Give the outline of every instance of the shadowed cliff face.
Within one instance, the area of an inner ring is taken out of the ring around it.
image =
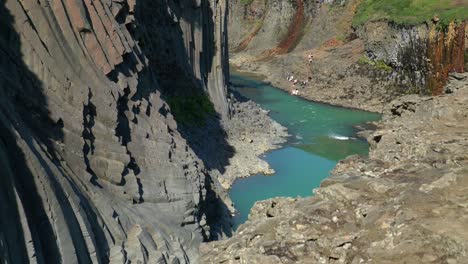
[[[227,25],[225,21],[227,17],[227,2],[207,1],[170,1],[166,2],[152,1],[140,1],[135,7],[135,23],[130,30],[142,49],[147,55],[150,67],[156,72],[162,97],[168,100],[170,105],[174,106],[174,115],[176,120],[180,121],[177,129],[185,138],[190,146],[208,169],[213,169],[223,173],[234,152],[233,148],[227,143],[224,129],[219,120],[207,109],[200,115],[191,115],[195,107],[201,103],[193,98],[203,99],[201,95],[207,92],[219,117],[228,119],[229,111],[225,88],[229,73],[227,50]]]
[[[151,18],[158,18],[140,1],[27,1],[9,0],[0,2],[0,163],[3,169],[0,178],[0,263],[59,263],[114,263],[154,261],[160,263],[197,261],[198,243],[215,236],[218,229],[212,227],[213,210],[225,211],[224,203],[219,200],[219,183],[208,174],[204,164],[180,133],[169,107],[161,97],[163,78],[158,71],[171,64],[177,65],[171,78],[183,77],[189,80],[199,92],[207,91],[220,115],[226,116],[224,57],[225,43],[223,27],[215,23],[223,20],[226,11],[222,0],[216,6],[213,1],[200,1],[200,5],[187,5],[190,1],[177,1],[185,22],[173,21],[174,28],[161,27],[149,32]],[[179,47],[170,52],[179,56],[177,62],[166,60],[157,67],[148,47],[162,45],[169,49],[173,43],[161,41],[161,36],[168,35],[178,42]],[[163,25],[177,7],[173,1],[158,5]],[[179,30],[184,23],[193,26],[189,33]],[[203,59],[205,68],[197,69]],[[145,39],[145,46],[140,46],[139,40]]]
[[[227,55],[227,26],[225,22],[227,15],[227,7],[225,1],[185,1],[139,1],[133,10],[124,10],[120,13],[135,13],[135,23],[131,27],[132,34],[139,42],[139,46],[145,51],[150,65],[157,73],[160,86],[164,96],[183,96],[195,92],[203,90],[209,94],[216,109],[221,116],[228,117],[228,107],[226,101],[225,85],[229,77]]]

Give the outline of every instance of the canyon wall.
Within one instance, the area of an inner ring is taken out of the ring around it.
[[[56,1],[8,0],[0,2],[0,161],[2,168],[0,176],[0,263],[127,263],[131,262],[178,263],[197,262],[199,243],[222,233],[207,215],[224,214],[225,206],[218,196],[222,192],[216,179],[211,178],[204,164],[181,134],[165,98],[173,93],[207,93],[219,115],[227,119],[229,111],[225,97],[227,76],[226,1],[201,0],[195,1],[84,0]]]
[[[263,76],[274,85],[286,90],[292,89],[292,84],[285,80],[292,75],[300,81],[307,81],[302,90],[301,95],[312,100],[372,111],[381,112],[384,105],[401,95],[410,93],[429,94],[441,94],[450,72],[464,73],[467,37],[466,22],[459,21],[445,22],[436,18],[417,25],[402,25],[387,21],[373,21],[357,25],[353,25],[361,0],[333,1],[307,1],[297,0],[291,1],[279,0],[271,1],[259,0],[245,1],[237,0],[230,3],[231,14],[229,24],[231,63],[243,71],[255,72]],[[307,60],[309,55],[313,56],[312,61]]]
[[[401,85],[406,85],[410,92],[416,92],[424,94],[432,94],[437,95],[442,93],[450,72],[464,73],[465,69],[465,59],[466,41],[468,37],[467,22],[456,23],[452,21],[446,28],[442,28],[437,23],[423,24],[415,26],[401,26],[385,22],[373,22],[364,25],[358,28],[357,33],[364,41],[366,49],[366,56],[375,61],[381,61],[395,70],[396,75],[395,82]]]
[[[242,4],[240,0],[230,1],[230,11],[232,14],[229,18],[230,49],[234,52],[245,52],[265,57],[277,54],[284,54],[293,50],[299,43],[304,33],[303,29],[306,27],[316,7],[315,2],[304,1],[300,0],[290,1],[275,0],[271,1],[257,0],[252,1],[249,5]]]

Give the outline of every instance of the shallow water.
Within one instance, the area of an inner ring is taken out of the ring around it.
[[[234,229],[247,220],[248,214],[255,201],[281,196],[295,197],[312,195],[312,190],[320,185],[321,181],[327,177],[338,161],[350,155],[355,154],[368,155],[368,145],[364,140],[356,138],[356,130],[353,126],[369,121],[379,120],[380,115],[373,113],[337,107],[305,100],[291,95],[281,90],[255,79],[238,75],[232,75],[231,80],[235,89],[248,98],[260,104],[262,108],[269,110],[272,118],[287,128],[292,136],[283,148],[267,153],[264,158],[276,172],[273,176],[256,175],[245,179],[236,180],[230,191],[230,196],[238,212],[234,219]]]

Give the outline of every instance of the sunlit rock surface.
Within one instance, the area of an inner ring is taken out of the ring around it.
[[[250,212],[248,221],[239,227],[232,238],[201,245],[202,263],[410,263],[465,263],[468,246],[467,220],[468,158],[467,154],[468,144],[468,74],[452,74],[447,88],[451,94],[438,97],[421,97],[414,95],[405,96],[394,101],[385,109],[383,120],[375,131],[367,133],[367,137],[372,146],[369,157],[352,156],[340,162],[321,186],[314,191],[315,196],[306,198],[278,198],[257,202]]]

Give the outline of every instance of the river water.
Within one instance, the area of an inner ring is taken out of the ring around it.
[[[279,123],[288,128],[291,137],[282,148],[266,153],[263,157],[277,173],[270,176],[265,176],[261,174],[238,180],[234,183],[230,192],[230,196],[238,212],[234,219],[234,228],[245,222],[251,208],[256,201],[282,196],[292,197],[303,196],[311,196],[313,189],[318,187],[323,179],[327,177],[338,161],[350,155],[355,154],[368,155],[368,145],[365,140],[356,138],[356,130],[353,126],[369,121],[374,121],[380,118],[379,114],[337,107],[305,100],[292,95],[253,78],[235,74],[230,77],[234,88],[246,97],[256,102],[263,108],[271,111],[270,116]]]

